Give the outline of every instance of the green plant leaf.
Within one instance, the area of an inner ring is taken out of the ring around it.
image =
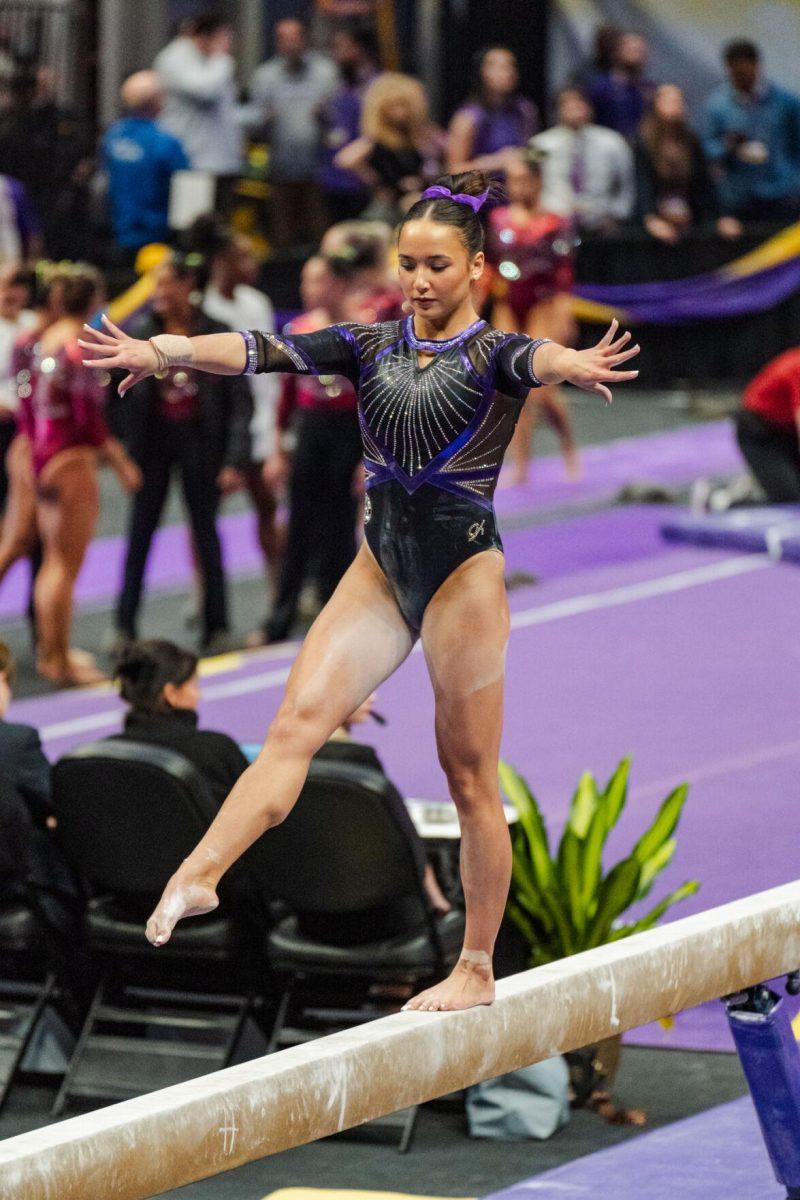
[[[610,831],[617,822],[626,803],[631,760],[631,756],[626,756],[621,761],[608,782],[604,791],[601,796],[601,802],[604,808],[606,819],[606,830]]]
[[[663,871],[672,859],[677,846],[676,838],[670,838],[662,844],[659,848],[642,866],[641,878],[637,895],[637,901],[644,899],[650,892],[657,875]]]
[[[632,856],[617,864],[603,881],[599,891],[597,911],[587,931],[583,949],[591,949],[607,941],[614,921],[633,903],[638,889],[641,870],[639,862]]]
[[[532,950],[540,941],[539,933],[536,929],[534,924],[523,910],[513,900],[509,899],[506,909],[506,913],[509,918],[517,927],[525,938],[529,946]]]
[[[582,937],[586,929],[587,914],[583,899],[582,874],[583,847],[581,842],[571,828],[567,827],[563,833],[559,849],[558,870],[560,889],[567,902],[572,926],[578,939]]]
[[[630,928],[630,932],[627,936],[652,929],[666,912],[676,904],[697,893],[701,885],[699,881],[693,880],[686,882],[662,900],[645,916],[633,924]]]
[[[688,784],[680,784],[666,799],[661,806],[654,822],[636,844],[631,855],[643,866],[659,849],[664,842],[671,838],[679,822],[688,793]]]
[[[595,812],[599,802],[598,790],[594,778],[587,770],[582,775],[572,800],[567,823],[567,827],[578,839],[583,840],[587,835]]]
[[[602,875],[602,856],[608,833],[606,809],[601,802],[595,813],[583,848],[583,858],[581,870],[581,884],[582,906],[589,921],[596,911],[597,891]]]
[[[528,866],[515,857],[512,861],[512,881],[514,898],[531,916],[542,924],[548,934],[552,933],[554,926],[552,919],[542,902],[540,893],[535,884],[531,880]]]
[[[517,811],[520,823],[527,840],[527,848],[538,884],[542,887],[552,886],[554,879],[554,866],[550,854],[546,828],[538,805],[526,782],[511,765],[501,759],[498,769],[500,787]]]

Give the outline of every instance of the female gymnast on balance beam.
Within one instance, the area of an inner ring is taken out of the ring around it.
[[[257,838],[286,818],[302,789],[312,755],[367,696],[399,667],[420,637],[435,697],[435,730],[438,753],[462,827],[461,866],[466,909],[465,947],[450,977],[407,1002],[410,1009],[462,1009],[494,1000],[492,956],[510,882],[510,839],[498,789],[497,770],[502,724],[504,663],[509,630],[503,554],[492,498],[503,456],[529,389],[568,381],[611,402],[610,384],[634,379],[639,372],[617,369],[639,352],[614,323],[594,348],[580,351],[491,328],[473,308],[472,287],[484,270],[483,227],[478,212],[489,196],[489,178],[478,171],[441,179],[408,211],[399,230],[399,276],[411,314],[405,320],[369,325],[346,323],[292,338],[248,331],[193,337],[159,335],[148,341],[131,339],[105,318],[105,332],[85,332],[87,362],[101,369],[124,368],[129,372],[119,388],[121,394],[149,375],[176,364],[219,374],[275,371],[346,376],[358,389],[366,475],[365,542],[303,642],[259,756],[238,781],[205,835],[170,879],[145,931],[153,946],[164,945],[179,919],[211,911],[218,903],[216,888],[222,875]]]

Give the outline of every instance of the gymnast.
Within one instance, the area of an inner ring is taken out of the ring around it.
[[[358,388],[366,481],[365,542],[302,644],[260,754],[238,781],[204,836],[170,879],[145,931],[153,946],[164,945],[179,919],[208,912],[218,905],[216,889],[222,875],[256,838],[286,818],[301,791],[311,758],[331,734],[404,660],[420,638],[435,698],[435,733],[439,759],[461,822],[461,868],[466,907],[465,948],[450,976],[407,1002],[406,1008],[433,1011],[465,1008],[494,1001],[492,955],[508,892],[511,862],[510,839],[498,789],[497,770],[502,725],[504,665],[510,622],[504,579],[504,560],[492,500],[502,458],[529,389],[567,381],[610,402],[610,384],[636,378],[636,370],[617,370],[639,351],[614,323],[595,347],[581,351],[492,328],[475,312],[471,292],[484,267],[482,209],[490,195],[488,175],[469,172],[442,178],[409,209],[399,228],[399,277],[411,314],[405,320],[368,325],[345,323],[291,338],[247,331],[188,338],[160,334],[149,341],[133,340],[106,319],[104,332],[86,331],[87,365],[129,371],[120,385],[121,394],[149,375],[175,364],[220,374],[274,371],[345,376]]]

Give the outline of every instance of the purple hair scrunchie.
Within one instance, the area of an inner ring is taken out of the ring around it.
[[[457,203],[465,204],[477,214],[490,195],[488,187],[481,195],[474,196],[463,193],[453,193],[446,187],[442,185],[434,185],[429,187],[422,193],[421,200],[443,198],[450,199]]]

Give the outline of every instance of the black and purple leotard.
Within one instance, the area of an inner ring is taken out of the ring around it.
[[[342,323],[314,333],[282,337],[256,331],[244,332],[250,372],[274,371],[347,377],[357,389],[366,478],[365,537],[411,630],[419,634],[425,608],[436,590],[463,560],[486,549],[503,550],[493,507],[493,495],[504,454],[529,389],[541,386],[533,369],[533,355],[544,339],[534,341],[521,334],[507,335],[479,320],[452,339],[433,341],[418,340],[411,319],[367,325]],[[419,365],[418,352],[436,355],[424,368]]]

